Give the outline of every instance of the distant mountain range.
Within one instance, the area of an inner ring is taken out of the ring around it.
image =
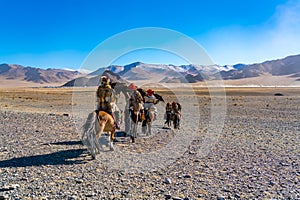
[[[268,61],[262,63],[246,65],[247,64],[228,65],[222,66],[216,65],[208,66],[189,64],[191,65],[179,65],[181,66],[158,64],[148,64],[140,62],[136,62],[125,66],[112,65],[105,68],[101,68],[89,74],[91,80],[98,76],[98,83],[99,81],[99,75],[108,74],[114,80],[125,81],[123,80],[131,81],[143,80],[151,82],[162,83],[194,83],[209,80],[213,80],[217,79],[221,76],[223,80],[233,80],[257,77],[265,75],[280,76],[287,76],[291,78],[300,77],[300,55],[293,56],[290,56],[283,59]],[[85,86],[94,86],[94,83],[86,82]],[[63,86],[72,86],[70,82]],[[82,86],[79,80],[77,86]],[[76,79],[71,81],[76,83]],[[122,80],[120,80],[121,76]],[[300,79],[296,80],[300,81]]]
[[[0,77],[7,80],[11,80],[32,82],[42,84],[64,83],[81,75],[78,71],[74,71],[61,69],[43,69],[30,67],[26,67],[19,65],[0,64]]]
[[[155,64],[148,64],[140,62],[136,62],[125,66],[113,65],[104,68],[100,68],[93,72],[88,74],[80,74],[79,72],[60,69],[49,69],[45,70],[31,67],[25,67],[18,65],[12,65],[4,64],[0,65],[0,77],[11,80],[20,79],[30,82],[45,84],[45,83],[50,84],[56,82],[65,83],[61,86],[95,86],[99,84],[100,75],[108,75],[112,80],[121,82],[136,81],[146,81],[158,83],[195,83],[207,80],[214,80],[221,76],[223,80],[235,80],[258,77],[266,75],[277,76],[283,76],[300,81],[300,55],[295,55],[280,59],[260,63],[247,65],[243,64],[219,66],[219,65],[206,66],[193,64],[176,66],[175,65]]]
[[[291,77],[300,77],[300,55],[296,55],[294,56],[290,56],[283,59],[268,61],[262,63],[256,64],[247,65],[238,69],[239,70],[222,71],[220,72],[224,80],[231,79],[239,79],[244,78],[257,77],[264,74],[270,74],[274,76],[281,76],[288,75]]]
[[[128,83],[128,81],[124,79],[120,76],[119,75],[108,70],[107,70],[97,75],[90,75],[81,77],[74,79],[73,79],[62,85],[62,87],[72,87],[93,86],[98,86],[100,82],[100,77],[102,76],[106,76],[110,78],[113,82],[119,82]]]
[[[204,71],[206,76],[215,74],[216,72],[223,71],[227,71],[233,69],[238,69],[234,67],[241,67],[242,64],[231,66],[216,66],[218,65],[211,66],[191,65],[193,64],[188,65],[174,66],[176,65],[153,64],[148,64],[140,62],[136,62],[128,65],[123,66],[117,65],[112,65],[105,68],[100,68],[95,71],[90,73],[85,77],[81,77],[70,81],[63,85],[68,87],[73,86],[95,86],[99,84],[100,76],[104,75],[109,76],[111,80],[116,81],[122,82],[137,81],[147,81],[161,83],[192,83],[205,80],[203,75]]]

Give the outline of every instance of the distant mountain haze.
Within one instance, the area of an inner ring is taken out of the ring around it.
[[[0,78],[7,80],[19,80],[41,84],[63,83],[60,85],[69,87],[76,86],[95,86],[99,84],[101,74],[109,77],[114,81],[125,82],[127,83],[133,81],[148,81],[158,83],[193,83],[202,82],[208,80],[214,80],[221,76],[223,80],[235,80],[266,76],[284,76],[288,78],[300,80],[300,55],[294,55],[281,59],[273,60],[255,64],[241,64],[220,66],[218,65],[206,66],[193,64],[176,66],[175,65],[157,64],[150,64],[139,62],[135,62],[124,66],[116,65],[112,65],[104,68],[100,68],[89,74],[82,74],[77,71],[72,71],[61,69],[44,69],[29,67],[25,67],[18,65],[0,64]]]
[[[26,67],[19,65],[0,64],[0,77],[4,78],[8,80],[19,80],[37,83],[41,84],[62,83],[69,81],[81,75],[80,72],[61,69],[43,69],[30,67]]]

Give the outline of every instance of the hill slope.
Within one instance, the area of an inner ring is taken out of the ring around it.
[[[0,78],[5,85],[5,80],[7,80],[7,83],[17,82],[20,81],[25,83],[27,82],[32,84],[33,85],[37,85],[41,84],[45,85],[62,84],[66,82],[79,76],[80,72],[61,69],[43,69],[30,67],[26,67],[19,65],[0,64]]]

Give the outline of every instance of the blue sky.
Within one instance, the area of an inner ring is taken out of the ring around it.
[[[249,1],[229,0],[225,1],[159,0],[144,1],[140,0],[114,0],[108,1],[94,0],[25,0],[0,0],[0,23],[1,27],[0,36],[0,63],[16,64],[44,68],[66,68],[79,69],[82,64],[89,54],[100,44],[115,35],[133,29],[147,27],[158,27],[177,31],[193,39],[201,45],[216,64],[256,63],[272,59],[282,58],[289,55],[300,54],[300,0],[253,0]],[[185,64],[183,60],[171,54],[157,50],[152,51],[148,49],[130,52],[116,60],[113,64],[128,64],[134,61],[140,61],[150,63]]]

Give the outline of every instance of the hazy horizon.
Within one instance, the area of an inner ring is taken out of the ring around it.
[[[176,66],[187,65],[193,64],[191,65],[197,65],[199,64],[191,63],[183,63],[179,64],[167,63],[159,63],[151,62],[146,62],[139,60],[132,60],[131,62],[123,64],[119,63],[118,64],[119,60],[114,61],[111,65],[105,66],[93,66],[95,69],[104,68],[115,65],[116,66],[124,66],[139,62],[142,63],[150,65],[172,65]],[[75,69],[63,67],[51,67],[43,68],[36,66],[32,66],[24,65],[21,63],[0,63],[1,64],[15,65],[19,65],[25,67],[29,67],[45,69],[62,69],[76,71],[76,70],[83,71],[89,73],[94,71],[81,68]],[[216,64],[214,65],[223,66],[231,66],[241,64],[247,65],[263,63],[264,62],[271,61],[273,60],[267,60],[257,63],[239,63],[220,65]],[[293,55],[289,55],[285,57],[273,59],[274,60],[283,59],[290,56],[295,56],[300,55],[300,54],[297,54]],[[121,59],[122,61],[122,56]],[[208,66],[210,66],[209,64]]]

